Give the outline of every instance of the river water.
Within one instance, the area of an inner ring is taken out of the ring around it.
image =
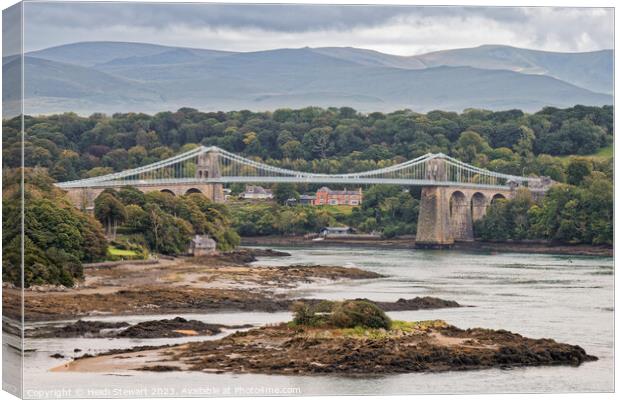
[[[384,279],[339,282],[317,285],[306,285],[294,291],[294,296],[333,299],[365,297],[374,300],[392,301],[419,296],[432,296],[453,300],[474,307],[422,311],[390,312],[390,318],[406,320],[442,319],[461,328],[478,327],[505,329],[535,338],[545,337],[580,346],[600,359],[577,367],[537,367],[442,373],[420,373],[365,377],[321,376],[287,376],[248,374],[215,374],[180,372],[135,372],[119,374],[53,373],[47,370],[64,362],[50,357],[54,353],[71,355],[77,347],[83,352],[94,353],[109,349],[213,339],[225,336],[170,339],[28,339],[24,367],[24,395],[29,398],[78,397],[122,397],[272,395],[462,393],[559,392],[613,391],[613,295],[613,258],[518,254],[479,254],[451,251],[332,247],[281,247],[275,249],[291,252],[293,257],[279,258],[262,257],[256,265],[320,264],[325,265],[350,265],[384,274]],[[189,314],[180,316],[214,323],[235,324],[266,324],[289,320],[291,314],[286,313],[239,313]],[[109,321],[122,320],[132,323],[144,320],[179,316],[175,315],[88,318]],[[17,363],[17,353],[5,347],[5,356]]]

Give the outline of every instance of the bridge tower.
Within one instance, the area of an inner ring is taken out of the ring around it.
[[[199,154],[197,161],[195,176],[197,180],[204,181],[211,179],[217,179],[221,178],[221,174],[219,160],[219,155],[217,151],[212,150],[207,152]],[[207,188],[206,191],[210,198],[215,202],[224,202],[223,185],[220,183],[205,183]]]
[[[422,189],[417,228],[416,239],[416,247],[448,247],[454,243],[454,238],[452,234],[450,215],[450,199],[445,187],[439,186],[424,186]],[[437,158],[426,161],[426,179],[433,181],[447,181],[447,170],[445,160],[440,158]]]

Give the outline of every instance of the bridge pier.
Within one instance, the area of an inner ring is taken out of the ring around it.
[[[493,199],[498,197],[511,198],[514,194],[514,190],[508,189],[475,189],[463,187],[443,186],[427,186],[422,188],[422,192],[418,220],[416,239],[416,247],[423,248],[446,248],[459,241],[474,241],[473,223],[484,216]]]
[[[445,187],[431,186],[422,188],[417,228],[416,241],[416,247],[425,248],[442,248],[449,247],[454,243],[454,239],[450,219],[450,201],[449,194]]]
[[[469,200],[462,191],[456,191],[450,197],[450,211],[451,229],[454,241],[474,241],[473,227],[472,212]]]

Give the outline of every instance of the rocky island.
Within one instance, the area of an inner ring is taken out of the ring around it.
[[[417,372],[435,372],[546,365],[579,365],[584,362],[597,360],[596,356],[588,355],[581,347],[557,342],[551,339],[531,339],[512,332],[479,328],[463,330],[439,320],[411,322],[392,321],[374,304],[364,301],[347,301],[343,302],[323,302],[313,305],[295,303],[295,318],[292,322],[237,332],[219,340],[187,343],[182,345],[116,350],[96,356],[86,355],[55,368],[54,371],[106,372],[111,373],[132,370],[165,372],[170,371],[183,371],[284,374],[383,374]]]

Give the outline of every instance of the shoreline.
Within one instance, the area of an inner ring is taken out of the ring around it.
[[[251,249],[241,249],[233,252],[207,257],[164,259],[151,263],[128,261],[85,269],[85,280],[75,288],[35,287],[22,292],[17,288],[4,288],[3,294],[5,318],[18,318],[23,310],[11,306],[18,303],[17,299],[23,295],[26,322],[52,321],[99,316],[145,315],[162,314],[187,314],[240,311],[251,312],[277,312],[288,311],[299,298],[289,295],[289,291],[296,289],[303,285],[319,285],[323,283],[386,278],[380,274],[354,267],[319,265],[257,266],[249,264],[264,255],[286,257],[291,254],[271,250]],[[380,302],[382,307],[391,310],[412,310],[461,306],[454,301],[428,297],[401,298],[393,302]]]
[[[583,256],[614,257],[613,247],[604,245],[568,244],[562,244],[547,242],[489,242],[475,241],[473,242],[457,242],[450,248],[441,251],[457,250],[488,253],[499,252],[544,254],[562,255]],[[334,246],[369,247],[403,249],[415,249],[415,239],[411,237],[384,239],[375,239],[335,238],[318,241],[310,240],[301,236],[262,236],[260,237],[241,237],[241,246],[306,246],[321,247]]]
[[[352,375],[458,371],[549,365],[577,365],[598,359],[577,345],[559,342],[547,338],[533,339],[509,331],[478,328],[459,329],[440,320],[424,321],[392,321],[391,326],[370,328],[362,325],[340,328],[336,325],[318,326],[305,322],[230,325],[180,315],[155,317],[135,322],[88,319],[69,323],[32,326],[23,334],[31,338],[93,338],[110,339],[145,338],[189,338],[185,341],[152,346],[138,346],[91,352],[66,350],[48,355],[64,362],[49,370],[55,372],[125,373],[130,371],[228,373],[261,373],[283,375],[311,375],[334,374]],[[25,300],[29,316],[42,321],[51,321],[64,314],[82,314],[86,316],[159,314],[166,311],[179,314],[208,313],[226,311],[298,311],[300,302],[324,311],[324,301],[286,295],[301,285],[338,281],[383,279],[384,275],[350,266],[308,265],[294,264],[283,266],[262,266],[251,263],[259,256],[291,256],[283,251],[245,248],[231,253],[208,257],[164,259],[157,263],[125,263],[88,268],[83,286],[65,291],[27,291]],[[375,301],[364,298],[346,300],[372,303],[384,312],[466,307],[477,306],[433,297],[417,297],[390,301]]]
[[[297,302],[305,302],[309,304],[317,304],[326,299],[302,298],[291,298],[284,296],[277,296],[263,295],[238,299],[230,301],[226,299],[222,300],[217,298],[222,293],[212,292],[208,294],[216,297],[213,302],[203,302],[202,298],[197,299],[197,304],[182,303],[176,307],[163,307],[156,304],[144,302],[139,306],[132,305],[126,308],[109,311],[92,310],[67,313],[61,313],[41,312],[35,309],[26,310],[26,314],[30,314],[25,319],[25,330],[31,329],[27,324],[40,323],[68,322],[65,326],[70,326],[85,319],[97,321],[98,317],[106,318],[111,317],[159,316],[164,315],[174,318],[179,315],[197,315],[213,313],[226,313],[247,312],[268,313],[291,312],[291,306]],[[408,298],[400,298],[394,301],[375,301],[364,298],[357,298],[352,300],[363,300],[373,303],[388,311],[407,311],[430,310],[449,308],[466,308],[475,307],[475,305],[460,304],[455,301],[429,296]],[[16,315],[7,310],[5,331],[15,334],[20,332],[20,321],[15,319]],[[156,292],[157,300],[163,297],[166,302],[165,293]],[[224,293],[223,297],[236,294],[243,295],[243,292]],[[154,301],[151,297],[146,301]],[[187,295],[187,291],[180,294]],[[126,301],[125,297],[119,300]],[[75,299],[69,299],[71,303]],[[220,306],[220,302],[225,303]],[[151,322],[155,320],[147,320]]]

